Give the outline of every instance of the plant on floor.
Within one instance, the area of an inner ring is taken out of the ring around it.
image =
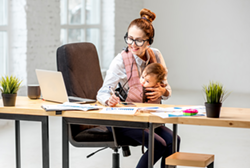
[[[0,87],[1,85],[0,91],[4,94],[16,94],[17,92],[20,88],[22,81],[16,77],[11,75],[11,76],[2,77],[0,81]]]
[[[205,94],[205,98],[206,100],[205,104],[207,117],[215,118],[219,118],[220,114],[220,110],[222,105],[222,102],[228,97],[230,93],[224,89],[223,85],[218,82],[210,82],[207,86],[205,85],[203,86],[203,90]]]

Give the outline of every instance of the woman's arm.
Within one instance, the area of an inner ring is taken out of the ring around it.
[[[147,90],[149,90],[153,92],[156,92],[154,93],[147,93],[149,99],[151,97],[149,97],[150,95],[153,100],[154,100],[158,99],[161,95],[162,99],[166,100],[167,99],[171,96],[172,92],[171,86],[169,84],[167,80],[167,74],[165,78],[162,82],[164,85],[159,85],[158,87],[154,88],[147,88]],[[161,53],[158,49],[152,48],[153,52],[154,51],[156,58],[157,62],[162,64],[166,69],[168,71],[166,66],[165,61]]]
[[[114,89],[116,88],[119,81],[127,80],[126,79],[126,73],[121,54],[118,54],[112,61],[108,70],[107,71],[106,76],[104,80],[104,82],[97,94],[97,99],[101,104],[106,105],[107,105],[106,103],[112,95],[109,89],[110,86],[113,90]]]

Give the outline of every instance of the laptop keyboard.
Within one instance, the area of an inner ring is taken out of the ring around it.
[[[75,102],[88,103],[92,103],[96,102],[96,100],[85,98],[76,97],[72,96],[70,96],[68,98],[70,103],[71,102]]]
[[[85,101],[81,100],[69,98],[69,102],[83,102]]]

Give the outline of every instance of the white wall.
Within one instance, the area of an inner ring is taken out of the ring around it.
[[[144,6],[155,12],[157,16],[154,24],[156,35],[153,46],[160,49],[163,55],[169,70],[169,75],[168,80],[173,90],[173,94],[171,98],[163,102],[165,104],[175,104],[198,105],[203,104],[204,100],[202,96],[202,85],[207,83],[211,80],[218,81],[224,84],[227,89],[233,92],[222,105],[225,106],[250,108],[250,74],[250,68],[249,64],[250,60],[250,22],[249,18],[250,14],[250,1],[244,0],[187,0],[159,0],[155,1],[145,0]],[[184,125],[180,124],[178,128],[178,133],[182,139],[180,151],[187,152],[215,154],[215,167],[222,167],[233,168],[235,167],[248,168],[250,163],[248,157],[250,153],[249,146],[250,142],[249,137],[250,133],[250,129],[203,126]],[[171,124],[167,125],[171,128]]]
[[[103,51],[110,55],[101,61],[105,63],[103,68],[107,68],[113,57],[122,50],[125,45],[123,37],[131,20],[139,17],[139,12],[143,5],[156,13],[157,17],[154,23],[156,31],[155,40],[153,46],[160,49],[164,57],[169,70],[169,82],[173,89],[202,90],[202,84],[206,84],[211,80],[219,81],[224,84],[227,89],[234,92],[241,92],[250,93],[250,89],[249,85],[250,81],[250,66],[248,65],[250,61],[250,48],[248,47],[250,42],[250,20],[248,19],[250,14],[250,1],[244,0],[237,1],[227,0],[207,1],[191,0],[187,1],[183,0],[174,1],[164,0],[158,0],[157,3],[149,0],[132,2],[133,1],[119,1],[115,0],[115,6],[110,6],[109,10],[103,12],[106,19],[110,16],[110,11],[115,12],[115,18],[111,17],[105,24],[103,35]],[[11,49],[9,61],[10,70],[10,74],[16,74],[24,79],[24,84],[29,83],[36,83],[34,68],[39,68],[56,69],[55,56],[56,48],[60,45],[59,38],[60,28],[59,5],[59,1],[33,1],[27,0],[27,5],[25,1],[14,2],[10,1],[12,8],[11,14],[12,22],[10,26],[12,30],[11,41]],[[114,33],[106,32],[108,27],[115,28]],[[107,10],[110,1],[114,4],[113,0],[103,3]],[[21,89],[19,94],[26,94]],[[111,22],[115,19],[115,25]]]
[[[229,90],[235,92],[241,92],[250,93],[250,65],[250,18],[250,1],[246,0],[187,0],[159,0],[155,1],[145,0],[145,7],[150,9],[155,12],[157,16],[154,22],[156,33],[155,41],[153,46],[160,49],[164,57],[169,70],[169,82],[173,89],[201,90],[203,85],[212,80],[221,82]]]
[[[102,49],[102,55],[98,58],[100,58],[101,66],[104,69],[108,69],[110,63],[113,59],[115,54],[114,51],[115,45],[114,40],[115,42],[115,21],[114,23],[115,17],[115,0],[104,0],[106,1],[102,1],[102,33],[101,31],[102,37],[102,45],[101,43]]]
[[[27,79],[28,84],[38,84],[35,72],[35,69],[39,69],[56,70],[56,50],[60,45],[60,1],[56,0],[43,0],[45,1],[37,0],[26,0],[27,35],[27,42],[26,40],[27,46],[27,65],[26,69],[28,78]]]
[[[37,0],[24,0],[20,1],[10,0],[10,7],[11,10],[10,15],[10,52],[8,60],[9,60],[9,74],[12,75],[12,74],[18,77],[23,81],[22,86],[18,92],[18,95],[26,95],[27,91],[27,84],[38,84],[35,72],[35,69],[41,69],[56,70],[56,50],[60,43],[60,1],[56,0],[47,0],[43,1]]]
[[[26,15],[25,11],[26,1],[20,1],[16,2],[15,0],[11,0],[9,1],[10,9],[9,15],[10,20],[9,25],[9,38],[10,36],[9,43],[10,47],[9,45],[10,50],[8,56],[8,63],[7,68],[8,68],[7,72],[11,75],[14,75],[23,80],[22,85],[26,85],[27,81],[26,65],[27,65],[26,59],[27,45],[27,36]],[[22,88],[18,93],[19,94],[23,92],[24,92]]]

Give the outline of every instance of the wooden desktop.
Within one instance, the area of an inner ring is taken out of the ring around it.
[[[48,126],[48,116],[62,116],[64,121],[70,121],[64,124],[69,124],[70,122],[75,121],[80,123],[85,122],[100,125],[104,123],[114,126],[121,126],[125,127],[132,124],[132,127],[143,128],[148,128],[150,132],[149,157],[149,168],[153,167],[153,151],[154,147],[153,143],[154,133],[154,128],[161,124],[168,123],[172,123],[174,127],[173,126],[174,136],[176,142],[177,130],[177,125],[180,124],[203,125],[210,126],[235,127],[236,128],[250,128],[250,108],[234,108],[222,107],[220,118],[208,118],[204,116],[188,117],[179,117],[161,118],[157,116],[150,113],[142,113],[135,115],[115,114],[109,114],[99,113],[99,111],[90,111],[86,112],[80,111],[65,111],[60,115],[56,115],[55,112],[48,112],[44,111],[41,107],[42,104],[54,104],[56,103],[44,101],[40,99],[32,100],[27,97],[22,97],[18,96],[16,102],[16,107],[3,107],[2,101],[0,99],[0,119],[9,119],[16,120],[16,150],[17,168],[21,167],[20,166],[20,133],[19,120],[37,121],[41,121],[42,125],[42,132],[43,154],[43,167],[49,168],[49,159]],[[137,104],[137,106],[143,107],[150,106],[156,106],[151,104]],[[162,107],[174,107],[178,105],[156,105]],[[68,168],[68,162],[63,161],[64,168]],[[67,139],[63,139],[63,145],[68,143]],[[173,150],[176,151],[176,143]],[[67,149],[63,149],[63,152],[67,152]],[[63,132],[63,137],[67,136]],[[66,125],[63,127],[67,127]]]

